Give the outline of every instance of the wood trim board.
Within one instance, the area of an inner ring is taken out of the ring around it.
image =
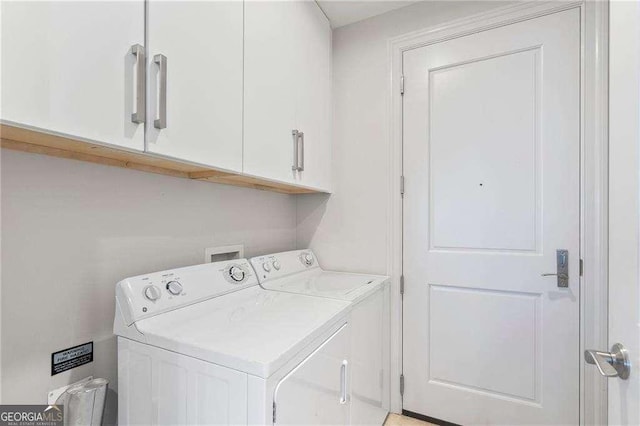
[[[168,158],[162,158],[145,153],[116,148],[37,131],[4,124],[0,124],[0,144],[2,148],[94,163],[104,165],[124,168],[176,177],[277,192],[288,194],[296,194],[317,193],[321,191],[227,171],[222,171]]]

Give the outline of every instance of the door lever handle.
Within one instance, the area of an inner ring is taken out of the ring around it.
[[[594,350],[585,350],[584,354],[586,363],[596,365],[601,375],[608,377],[619,377],[624,380],[628,379],[630,372],[630,363],[628,353],[624,346],[621,344],[617,343],[612,346],[611,352],[605,352]]]
[[[557,276],[562,279],[568,279],[568,275],[563,273],[545,273],[541,274],[542,277],[553,276]]]

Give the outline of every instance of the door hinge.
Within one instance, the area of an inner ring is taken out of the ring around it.
[[[583,259],[580,259],[579,262],[579,275],[582,276],[583,276],[583,269],[584,271],[583,263]]]
[[[405,190],[405,177],[402,175],[400,179],[400,192],[401,196],[404,196]]]
[[[272,420],[275,425],[276,422],[276,404],[274,400],[273,405],[273,413]]]
[[[400,94],[403,95],[404,95],[404,83],[405,79],[404,76],[401,76],[400,79]]]
[[[400,294],[403,295],[404,295],[404,275],[401,275],[400,278]]]
[[[404,394],[404,376],[402,373],[400,376],[400,393],[402,397]]]

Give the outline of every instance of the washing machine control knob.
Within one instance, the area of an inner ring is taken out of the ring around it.
[[[229,275],[233,281],[238,282],[239,282],[243,281],[245,277],[245,273],[240,267],[236,266],[232,266],[229,270]]]
[[[154,285],[149,285],[144,288],[143,293],[146,299],[150,301],[155,301],[159,299],[161,295],[159,288]]]
[[[171,281],[167,283],[166,288],[172,295],[178,295],[182,292],[183,288],[182,284],[177,281]]]
[[[275,270],[280,270],[281,266],[280,262],[277,260],[273,260],[272,265]]]
[[[270,272],[271,270],[271,266],[268,262],[264,262],[262,265],[263,270],[266,272]]]

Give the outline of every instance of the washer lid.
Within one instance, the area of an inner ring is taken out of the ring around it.
[[[324,271],[318,268],[314,270],[297,274],[276,280],[268,281],[260,285],[265,289],[342,300],[352,302],[356,302],[363,299],[389,281],[389,277],[385,276],[359,274],[328,271]]]
[[[347,302],[287,293],[265,291],[255,286],[138,321],[135,326],[143,335],[146,343],[265,378],[271,375],[294,355],[318,337],[329,327],[343,317],[349,306]]]

